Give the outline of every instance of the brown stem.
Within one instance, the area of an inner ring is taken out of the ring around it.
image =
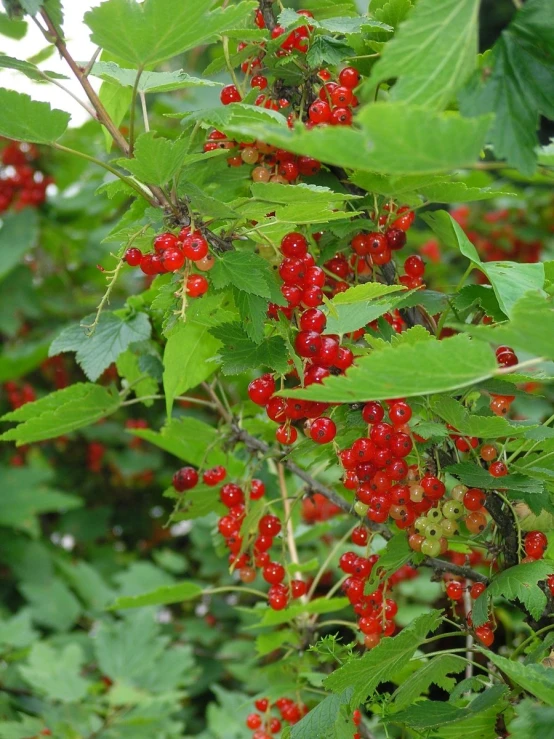
[[[493,491],[487,495],[485,506],[495,522],[502,539],[502,550],[504,557],[505,569],[519,564],[519,537],[517,523],[514,519],[511,511],[502,498]]]
[[[41,9],[40,14],[46,25],[47,29],[47,34],[39,23],[39,26],[45,35],[56,47],[63,58],[74,73],[95,110],[98,121],[107,129],[116,144],[126,156],[129,155],[129,144],[125,138],[111,119],[104,106],[91,84],[86,74],[86,70],[81,68],[75,61],[70,54],[64,40],[59,33],[45,9]]]
[[[261,12],[264,19],[265,25],[268,30],[271,31],[277,26],[277,21],[273,9],[273,0],[259,0],[259,7]]]

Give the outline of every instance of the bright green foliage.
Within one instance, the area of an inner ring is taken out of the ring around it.
[[[40,513],[75,509],[82,505],[80,498],[55,489],[49,486],[52,476],[48,470],[32,469],[3,468],[2,473],[2,496],[0,500],[0,525],[9,527],[27,532],[33,536],[38,537],[40,532],[38,517]]]
[[[474,69],[477,49],[477,24],[479,4],[478,0],[446,0],[438,6],[433,0],[420,0],[400,27],[393,40],[386,46],[383,54],[373,69],[370,81],[378,82],[392,78],[399,78],[391,93],[392,100],[424,105],[428,108],[444,109]]]
[[[529,291],[542,291],[545,277],[543,264],[521,264],[507,261],[499,262],[482,262],[475,248],[461,228],[445,210],[430,214],[423,217],[443,242],[453,248],[457,248],[480,270],[487,276],[493,288],[501,309],[508,317],[513,318],[513,311],[516,303]]]
[[[491,112],[496,113],[489,137],[498,158],[505,158],[508,164],[516,167],[526,175],[533,174],[536,164],[536,133],[539,115],[554,117],[553,97],[554,93],[554,70],[551,53],[554,42],[554,23],[551,4],[542,0],[529,0],[520,10],[508,28],[504,30],[490,53],[485,54],[481,66],[460,96],[463,114],[476,115]]]
[[[0,135],[21,141],[46,144],[57,141],[62,135],[66,129],[70,118],[69,114],[60,110],[52,109],[48,103],[33,101],[28,95],[5,89],[0,89],[0,106],[4,112],[0,124]]]
[[[17,213],[8,213],[3,215],[0,231],[0,279],[2,279],[13,270],[15,266],[19,264],[23,255],[35,246],[38,235],[38,227],[36,215],[32,212],[28,213],[21,212]]]
[[[547,597],[538,584],[552,574],[554,563],[549,560],[538,560],[513,567],[500,573],[494,577],[484,593],[475,601],[472,613],[475,624],[479,626],[488,620],[488,606],[494,597],[502,596],[509,600],[518,600],[536,621],[540,618],[547,604]]]
[[[65,352],[75,352],[77,361],[89,379],[94,382],[113,361],[133,343],[150,338],[151,328],[148,318],[143,312],[124,318],[114,313],[102,313],[92,335],[87,334],[87,326],[94,316],[87,316],[82,323],[69,326],[62,331],[52,343],[50,347],[49,355],[53,356]]]
[[[188,141],[181,139],[173,142],[166,139],[156,137],[153,133],[149,132],[141,135],[136,142],[133,160],[119,160],[119,164],[125,167],[136,177],[144,182],[161,186],[171,181],[181,168],[183,159],[188,147]]]
[[[243,2],[223,10],[219,8],[210,12],[213,2],[209,0],[188,0],[185,6],[180,0],[148,0],[143,4],[130,3],[125,0],[108,0],[85,14],[85,21],[91,29],[93,42],[133,65],[143,67],[161,62],[197,46],[213,41],[224,31],[242,27],[255,6],[254,2]]]
[[[347,687],[343,692],[337,695],[329,695],[312,711],[301,721],[293,727],[290,733],[290,739],[310,739],[313,737],[320,737],[324,739],[328,737],[337,737],[337,732],[340,731],[336,724],[347,724],[349,730],[352,731],[352,723],[342,715],[341,708],[347,706],[351,703],[352,689]]]
[[[136,90],[145,93],[159,93],[188,88],[218,86],[218,83],[208,80],[192,77],[182,70],[168,72],[141,71]],[[133,88],[136,83],[138,70],[122,68],[114,62],[95,62],[91,74],[107,81],[116,83],[121,86]]]
[[[19,425],[3,433],[1,439],[6,440],[13,440],[21,444],[53,438],[91,424],[113,413],[119,408],[121,399],[105,388],[89,383],[78,383],[4,415],[2,421],[17,421]]]
[[[46,694],[48,698],[66,703],[72,703],[82,700],[87,693],[90,683],[81,676],[82,669],[85,657],[80,648],[74,644],[67,645],[63,650],[58,652],[45,643],[35,643],[30,652],[27,665],[21,667],[20,672],[24,680],[41,694]]]
[[[445,396],[433,399],[431,403],[433,412],[456,429],[461,435],[476,436],[483,439],[492,439],[507,436],[513,437],[524,435],[530,426],[518,426],[501,417],[481,416],[473,414],[458,401],[453,398]]]
[[[329,333],[343,334],[357,329],[378,318],[393,308],[403,298],[400,293],[401,287],[394,285],[384,285],[372,282],[350,288],[332,298],[327,305],[328,312],[327,329]]]
[[[525,665],[517,661],[513,661],[484,649],[487,658],[503,672],[508,678],[526,691],[540,699],[549,706],[554,706],[554,676],[551,669],[537,664],[529,664]]]
[[[165,586],[151,592],[141,595],[123,597],[119,598],[110,606],[111,610],[115,610],[154,605],[161,605],[177,603],[199,597],[202,593],[202,588],[194,583],[185,582],[177,585],[169,586]]]
[[[385,399],[394,396],[408,397],[443,392],[462,388],[490,377],[496,369],[496,362],[493,353],[483,343],[472,341],[464,335],[438,342],[425,341],[412,346],[408,344],[381,349],[361,358],[345,377],[329,377],[322,385],[285,393],[286,395],[329,402],[350,402]],[[416,368],[422,368],[422,372],[416,372]]]
[[[334,692],[339,693],[349,687],[353,689],[351,700],[351,705],[356,706],[374,694],[379,685],[383,682],[391,680],[399,669],[410,659],[429,633],[435,631],[441,623],[441,616],[439,611],[433,611],[421,616],[399,634],[391,638],[385,638],[372,650],[360,658],[354,659],[337,670],[325,680],[325,687]]]
[[[449,693],[455,685],[456,680],[448,675],[461,673],[465,668],[465,662],[461,657],[451,654],[442,654],[432,659],[411,675],[407,680],[403,682],[395,693],[393,706],[399,710],[405,709],[428,690],[431,685],[436,685]]]

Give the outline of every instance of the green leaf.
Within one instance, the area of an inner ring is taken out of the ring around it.
[[[0,13],[0,34],[12,39],[19,40],[23,38],[26,34],[28,26],[27,22],[18,18],[9,18],[5,13]]]
[[[90,336],[86,334],[86,326],[94,321],[94,315],[90,315],[83,319],[82,324],[73,324],[64,329],[51,344],[48,356],[53,356],[66,352],[76,352],[76,360],[83,370],[88,379],[95,381],[132,343],[150,338],[151,326],[148,317],[145,313],[138,313],[126,319],[120,317],[114,313],[104,312],[100,317],[94,333]]]
[[[10,90],[0,88],[0,108],[3,112],[0,121],[0,135],[10,139],[32,143],[45,144],[52,143],[60,138],[65,131],[70,119],[70,115],[63,111],[51,108],[49,104],[44,102],[33,101],[28,95]]]
[[[285,630],[273,631],[256,636],[256,651],[258,656],[261,657],[271,653],[281,648],[285,645],[298,647],[298,635],[293,629],[283,629]]]
[[[164,496],[178,499],[178,505],[171,515],[171,521],[176,521],[191,520],[202,517],[214,512],[220,515],[224,515],[226,511],[220,501],[219,488],[200,484],[182,496],[176,493],[173,487],[169,488],[164,494]],[[226,464],[229,459],[225,459]]]
[[[269,265],[265,260],[255,254],[245,251],[229,251],[219,258],[210,272],[210,281],[216,289],[221,289],[231,284],[238,289],[248,293],[252,293],[261,297],[270,298],[271,292],[268,282]]]
[[[341,707],[350,705],[352,693],[352,688],[348,687],[339,694],[335,695],[329,695],[314,708],[299,722],[294,725],[290,733],[290,739],[313,739],[317,737],[320,739],[329,739],[336,736],[336,732],[335,727],[338,721],[342,721],[341,711]],[[350,733],[352,733],[352,724],[350,727]]]
[[[509,725],[509,730],[511,734],[519,739],[534,739],[539,736],[542,739],[554,739],[554,708],[548,708],[543,705],[539,705],[530,699],[525,699],[517,704],[515,708],[517,716]]]
[[[92,31],[91,41],[136,66],[154,65],[188,50],[215,41],[224,31],[242,27],[252,15],[256,6],[256,2],[242,2],[224,9],[220,8],[210,11],[214,3],[210,0],[195,0],[184,5],[182,0],[146,0],[142,4],[121,0],[108,0],[85,14],[84,19]]]
[[[542,0],[528,0],[518,11],[510,25],[501,34],[490,53],[484,55],[481,69],[477,70],[467,86],[460,95],[461,109],[465,115],[478,115],[491,112],[495,114],[489,135],[496,157],[519,169],[524,175],[531,176],[536,168],[537,132],[540,114],[554,120],[554,62],[552,58],[552,46],[554,42],[554,21],[550,2]]]
[[[131,429],[130,433],[156,446],[173,455],[184,462],[199,467],[207,467],[219,465],[227,466],[229,474],[240,475],[244,468],[244,464],[218,446],[219,435],[216,428],[195,418],[187,416],[177,419],[172,419],[158,432],[148,429]]]
[[[472,617],[476,627],[484,624],[488,619],[489,605],[493,598],[501,596],[508,600],[520,602],[536,621],[540,618],[547,604],[547,596],[537,584],[549,577],[554,571],[554,562],[543,559],[514,566],[505,570],[494,576],[487,588],[474,602],[472,612]]]
[[[128,386],[132,386],[132,391],[136,398],[141,398],[147,396],[155,395],[158,390],[158,381],[150,375],[146,374],[140,363],[140,359],[156,359],[155,355],[140,354],[132,349],[128,349],[117,358],[116,365],[119,376],[124,379]],[[152,405],[153,400],[149,399],[143,401],[145,405]]]
[[[380,0],[371,3],[371,10],[376,19],[391,26],[396,29],[406,17],[413,6],[410,0]]]
[[[508,688],[504,685],[493,685],[477,697],[468,705],[462,708],[457,707],[448,702],[424,700],[406,710],[392,716],[393,722],[405,724],[419,731],[424,731],[461,721],[473,715],[485,712],[494,707],[496,714],[503,710],[505,703],[503,699]],[[477,736],[490,738],[490,734],[483,734],[483,727]],[[463,734],[456,733],[456,737]]]
[[[534,356],[550,359],[554,359],[554,342],[550,339],[554,334],[554,297],[545,297],[535,292],[529,292],[518,300],[513,307],[509,322],[494,327],[490,326],[466,326],[464,330],[480,339],[486,340],[499,345],[507,345],[527,352]]]
[[[15,267],[20,263],[23,255],[35,246],[38,238],[38,221],[36,211],[27,208],[23,211],[3,213],[0,231],[0,281]],[[3,290],[9,289],[4,284]]]
[[[360,170],[398,175],[450,172],[454,169],[471,165],[479,158],[490,119],[486,117],[465,119],[455,113],[441,114],[419,107],[397,103],[379,102],[361,108],[356,118],[357,127],[317,127],[311,130],[298,126],[291,130],[284,123],[257,119],[250,113],[242,119],[227,112],[223,130],[233,133],[256,137],[297,154],[308,155],[333,165]]]
[[[16,410],[5,414],[1,420],[19,422],[18,426],[4,432],[0,438],[5,441],[15,441],[20,445],[57,437],[89,425],[113,413],[120,407],[121,399],[104,387],[87,383],[77,383],[68,387],[50,394],[34,402],[28,403]]]
[[[86,696],[90,683],[81,676],[81,671],[86,658],[78,644],[69,644],[59,651],[44,642],[38,642],[33,645],[30,652],[27,665],[20,666],[19,670],[24,680],[35,690],[49,699],[59,701],[63,703],[75,703],[82,700]]]
[[[409,546],[406,537],[401,533],[397,533],[387,542],[385,548],[379,552],[379,560],[374,569],[364,589],[366,593],[372,592],[377,588],[378,584],[411,560],[414,556],[414,552]]]
[[[428,690],[431,685],[436,685],[450,694],[456,683],[456,679],[448,676],[452,673],[457,674],[465,669],[465,662],[460,656],[449,654],[442,654],[430,660],[401,684],[395,694],[393,706],[399,710],[405,709]]]
[[[192,582],[183,582],[175,585],[161,587],[149,592],[139,595],[118,598],[109,608],[109,610],[116,610],[156,605],[156,606],[177,603],[198,598],[203,592],[202,587]]]
[[[489,660],[495,665],[511,680],[528,692],[538,698],[549,706],[554,706],[554,672],[551,668],[547,668],[542,665],[534,664],[523,665],[521,662],[510,660],[487,650],[482,650]]]
[[[62,580],[56,577],[42,581],[25,581],[18,587],[22,594],[30,603],[33,619],[37,623],[59,632],[66,632],[74,626],[82,612],[81,604]]]
[[[512,437],[524,435],[530,427],[512,424],[506,418],[494,416],[481,416],[473,414],[459,401],[453,398],[445,396],[432,399],[431,404],[432,411],[462,434],[468,436],[474,436],[484,439],[494,439],[508,436]]]
[[[37,82],[46,82],[45,74],[52,79],[68,79],[67,76],[53,71],[47,71],[43,73],[35,64],[28,61],[21,60],[8,56],[4,54],[0,54],[0,68],[12,69],[20,72],[30,79]]]
[[[18,611],[15,615],[8,619],[0,621],[0,644],[4,646],[19,648],[27,647],[39,638],[39,633],[33,628],[31,614],[30,610],[25,608]]]
[[[306,56],[306,61],[311,68],[317,68],[326,65],[336,65],[355,54],[354,50],[350,46],[344,42],[331,36],[321,35],[317,35],[314,39]]]
[[[35,537],[40,535],[40,523],[38,517],[41,513],[71,510],[82,506],[83,501],[79,498],[50,487],[51,474],[49,470],[42,470],[29,467],[19,468],[1,468],[2,474],[2,494],[0,498],[0,525],[23,531]]]
[[[135,146],[133,159],[118,159],[117,163],[128,170],[136,177],[144,182],[155,185],[162,186],[169,182],[179,171],[183,165],[183,160],[189,145],[187,139],[181,139],[173,141],[157,137],[155,132],[147,132],[138,137]]]
[[[327,303],[327,332],[341,334],[354,331],[381,316],[393,308],[403,296],[398,294],[391,297],[386,297],[394,293],[404,292],[402,286],[396,285],[384,285],[376,281],[352,287],[338,294]]]
[[[220,83],[209,80],[192,77],[182,70],[167,72],[143,71],[140,76],[136,90],[143,93],[159,93],[172,91],[178,89],[183,89],[199,87],[219,87]],[[122,68],[114,62],[109,62],[96,62],[92,68],[91,75],[98,77],[106,81],[112,82],[125,87],[134,88],[138,70]]]
[[[391,41],[387,43],[381,56],[373,68],[369,83],[373,85],[391,78],[398,79],[390,92],[391,100],[424,105],[428,108],[444,109],[475,68],[477,49],[477,36],[479,0],[443,0],[438,7],[434,0],[419,0]]]
[[[219,357],[223,373],[228,375],[239,374],[249,369],[257,369],[261,367],[266,367],[280,374],[284,374],[288,368],[288,352],[284,340],[278,336],[268,338],[257,344],[250,340],[239,323],[230,323],[221,325],[211,329],[211,334],[221,341],[222,346],[219,351]]]
[[[496,359],[491,349],[483,343],[472,341],[463,334],[442,341],[424,340],[413,346],[408,344],[383,348],[359,359],[345,376],[327,378],[323,384],[291,391],[281,391],[283,396],[330,402],[352,402],[387,399],[393,397],[409,397],[450,391],[472,385],[491,376],[497,368]]]
[[[542,290],[545,278],[544,265],[540,263],[532,264],[523,264],[509,261],[495,262],[482,262],[475,248],[459,224],[445,210],[424,214],[423,218],[442,241],[448,246],[459,249],[477,268],[487,276],[491,283],[501,309],[508,317],[512,318],[514,306],[518,300],[531,290]]]
[[[349,606],[349,601],[345,598],[335,598],[317,598],[306,604],[298,604],[290,606],[280,611],[275,611],[268,607],[263,613],[263,617],[259,625],[264,626],[277,625],[290,622],[302,614],[321,614],[332,613],[343,610]]]
[[[178,324],[169,337],[164,350],[164,365],[163,384],[166,397],[167,414],[170,415],[176,397],[200,384],[216,371],[218,367],[217,363],[208,361],[216,355],[221,345],[220,341],[210,334],[208,326],[190,321]]]
[[[233,293],[235,303],[239,311],[242,326],[251,340],[257,344],[261,343],[264,336],[264,330],[267,318],[268,300],[253,294],[234,288]]]
[[[99,97],[105,109],[116,126],[120,126],[129,110],[132,99],[132,90],[128,88],[122,89],[120,85],[105,81],[101,85],[99,92]],[[109,152],[113,145],[113,140],[108,130],[102,127],[106,150]]]
[[[429,632],[435,631],[441,623],[441,613],[436,609],[419,617],[395,637],[386,637],[373,649],[357,659],[353,659],[331,674],[325,681],[324,686],[335,693],[340,693],[349,687],[354,688],[350,702],[352,706],[357,706],[365,701],[374,694],[380,684],[389,680],[399,671],[414,654]]]

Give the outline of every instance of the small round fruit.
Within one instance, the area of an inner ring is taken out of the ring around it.
[[[309,433],[313,441],[319,444],[326,444],[331,442],[335,438],[337,431],[336,424],[330,419],[325,417],[321,417],[314,420],[311,424]]]
[[[128,265],[134,267],[140,265],[143,255],[140,249],[134,247],[130,247],[125,253],[124,259]]]
[[[438,539],[425,539],[421,544],[420,552],[426,556],[434,557],[440,554],[441,549],[441,545]]]
[[[462,583],[458,581],[450,581],[446,587],[446,594],[451,600],[458,601],[463,598],[464,590],[465,589]]]
[[[173,476],[172,482],[174,487],[177,492],[182,492],[194,488],[197,484],[199,479],[197,470],[189,466],[185,466],[177,471]]]
[[[484,592],[486,588],[485,583],[477,582],[472,585],[470,592],[471,598],[475,600]]]
[[[199,297],[207,292],[209,285],[208,280],[202,275],[198,275],[194,274],[187,277],[186,288],[186,293],[192,297]]]
[[[276,433],[276,438],[278,442],[282,444],[289,445],[293,444],[296,440],[298,436],[298,432],[294,426],[281,425],[277,428]]]
[[[487,524],[487,518],[482,512],[477,511],[469,514],[466,519],[466,525],[469,531],[473,534],[478,534],[482,532],[485,528]]]
[[[251,400],[258,405],[262,406],[266,406],[276,390],[275,382],[271,374],[267,373],[249,383],[248,388],[248,395]]]

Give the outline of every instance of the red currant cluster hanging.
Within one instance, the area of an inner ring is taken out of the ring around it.
[[[307,714],[309,710],[305,704],[298,702],[286,697],[282,697],[271,703],[268,698],[263,698],[253,701],[257,712],[252,713],[247,716],[246,723],[247,728],[253,731],[252,739],[272,739],[272,735],[276,734],[280,732],[284,724],[293,725],[297,723]],[[273,714],[277,713],[278,717]]]
[[[1,155],[0,180],[0,213],[4,212],[11,207],[15,210],[21,210],[26,207],[37,207],[45,202],[47,186],[54,182],[53,178],[46,175],[36,167],[36,161],[39,157],[39,151],[34,145],[20,142],[9,141],[2,151]]]
[[[134,267],[138,266],[145,275],[153,276],[159,274],[178,271],[185,265],[189,273],[186,282],[186,293],[191,297],[198,297],[206,293],[209,287],[208,279],[202,274],[190,273],[192,266],[202,272],[209,271],[214,265],[214,258],[209,252],[208,242],[200,232],[188,226],[181,229],[178,235],[168,232],[160,234],[153,239],[153,251],[145,254],[138,247],[129,247],[125,253],[124,258],[127,264]]]

